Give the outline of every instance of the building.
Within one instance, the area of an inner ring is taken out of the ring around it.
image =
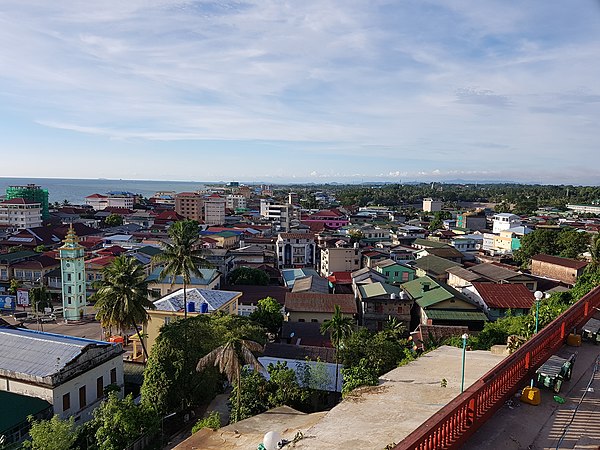
[[[227,209],[233,210],[240,209],[247,209],[247,197],[240,193],[238,194],[230,194],[226,196],[226,205]]]
[[[287,321],[296,322],[305,322],[322,323],[326,320],[330,320],[334,312],[335,305],[339,305],[342,313],[347,316],[357,318],[357,306],[353,295],[349,294],[327,294],[311,292],[304,292],[298,293],[288,292],[285,298],[285,317]]]
[[[234,315],[238,315],[238,301],[242,294],[241,292],[232,291],[212,290],[193,288],[186,289],[187,312],[188,318],[200,314],[208,314],[219,311]],[[156,309],[152,310],[148,310],[149,318],[148,322],[143,326],[143,330],[146,341],[146,346],[148,353],[154,344],[162,326],[176,320],[183,319],[185,315],[184,308],[183,289],[180,289],[164,297],[154,301]]]
[[[349,221],[346,215],[342,213],[337,209],[330,209],[328,210],[321,210],[315,213],[309,215],[305,217],[302,217],[301,222],[308,225],[313,224],[319,224],[330,229],[338,229],[349,224]]]
[[[532,275],[548,278],[560,281],[568,285],[573,286],[576,282],[578,277],[583,274],[585,267],[589,264],[585,261],[581,261],[572,259],[558,257],[545,254],[539,254],[531,257],[531,271]]]
[[[313,233],[297,233],[279,233],[277,240],[276,254],[277,253],[278,268],[292,268],[313,267],[315,263],[316,253],[316,247]]]
[[[204,207],[204,215],[203,219],[205,224],[210,226],[217,225],[222,225],[225,223],[225,219],[226,199],[217,194],[212,194],[203,199]]]
[[[38,227],[42,227],[42,207],[40,203],[23,198],[16,198],[0,202],[0,226],[18,230]]]
[[[320,255],[320,272],[321,276],[326,277],[334,272],[352,272],[357,270],[360,268],[361,252],[357,245],[352,248],[335,247],[322,249]]]
[[[86,314],[87,299],[86,298],[86,282],[84,258],[84,247],[77,242],[79,240],[72,227],[68,231],[63,246],[59,248],[59,256],[61,264],[62,294],[62,300],[65,320],[78,320]]]
[[[501,231],[510,229],[511,228],[522,226],[522,222],[519,216],[509,213],[501,213],[495,214],[492,218],[492,232],[495,234],[499,234]]]
[[[581,214],[591,214],[600,215],[600,205],[583,205],[567,204],[566,206],[568,209]]]
[[[113,385],[123,389],[123,350],[119,344],[21,329],[0,328],[0,390],[42,399],[51,404],[55,414],[62,418],[74,416],[76,425],[91,419],[93,410],[103,401],[106,386]]]
[[[35,184],[28,184],[24,186],[11,186],[6,189],[6,200],[9,200],[19,198],[25,199],[40,204],[42,211],[42,219],[46,220],[50,218],[49,210],[48,191]]]
[[[463,289],[462,293],[483,307],[483,309],[490,321],[494,321],[505,316],[510,309],[511,315],[522,315],[527,314],[533,305],[535,300],[533,294],[523,284],[503,284],[475,282],[472,285]]]
[[[474,230],[485,230],[487,227],[487,221],[486,217],[484,213],[466,212],[457,215],[456,222],[456,227],[465,229]]]
[[[416,276],[419,277],[429,276],[439,281],[445,282],[448,278],[447,270],[453,267],[460,267],[460,264],[435,255],[431,255],[427,256],[424,256],[416,260],[411,264],[416,270]]]
[[[404,283],[401,287],[415,303],[413,315],[417,324],[432,325],[453,325],[466,326],[471,330],[476,331],[481,330],[488,319],[478,304],[448,285],[426,276]]]
[[[431,198],[424,198],[423,201],[422,207],[423,211],[428,212],[433,212],[440,211],[442,210],[443,202],[438,200],[435,200]]]
[[[3,448],[13,448],[10,444],[16,444],[27,438],[31,425],[27,417],[31,416],[36,420],[47,420],[51,418],[53,414],[53,408],[51,404],[46,401],[39,398],[27,396],[0,390],[0,403],[5,411],[10,411],[12,414],[4,414],[0,415],[0,437],[2,437]]]
[[[390,259],[386,259],[376,263],[373,268],[384,275],[388,284],[400,284],[414,279],[416,270],[410,266],[398,263]]]
[[[359,285],[357,290],[360,314],[362,325],[373,331],[381,331],[389,320],[393,318],[404,324],[407,330],[410,328],[411,320],[411,311],[413,304],[413,300],[403,291],[399,287],[384,283],[372,283]]]
[[[260,199],[260,216],[265,219],[270,221],[279,226],[282,231],[286,232],[290,230],[292,220],[297,219],[298,208],[297,208],[290,204],[276,204],[266,199]]]
[[[121,208],[129,210],[133,209],[135,200],[134,196],[123,193],[111,195],[96,194],[88,195],[85,199],[85,204],[92,207],[94,210],[99,211],[109,208]]]
[[[159,296],[165,296],[183,288],[183,277],[179,275],[175,277],[170,276],[160,279],[161,266],[154,268],[147,279],[149,289]],[[211,268],[201,268],[199,271],[201,276],[191,275],[190,282],[186,284],[187,289],[194,288],[205,290],[219,289],[221,282],[221,274],[217,269]]]
[[[186,219],[201,222],[202,220],[203,197],[199,194],[191,192],[184,192],[175,194],[175,212]]]

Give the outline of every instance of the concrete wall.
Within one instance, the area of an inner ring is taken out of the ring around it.
[[[583,269],[578,270],[541,261],[533,260],[531,262],[531,273],[534,275],[558,280],[570,285],[574,285],[578,277],[583,271]]]

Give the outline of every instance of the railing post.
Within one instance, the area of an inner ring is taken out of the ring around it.
[[[477,403],[476,402],[476,397],[474,397],[468,402],[467,417],[466,423],[468,426],[472,426],[474,424],[477,417],[476,410]]]
[[[525,356],[525,367],[528,371],[530,369],[531,365],[531,363],[530,352],[528,351]]]
[[[561,340],[565,338],[565,323],[564,320],[561,324],[561,328],[560,329],[561,331],[560,336]]]
[[[587,319],[587,317],[589,313],[589,301],[586,301],[584,304],[584,315]]]

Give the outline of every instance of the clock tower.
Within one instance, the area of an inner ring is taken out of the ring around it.
[[[79,239],[75,233],[71,224],[63,244],[59,249],[59,258],[61,262],[62,290],[62,296],[64,316],[66,321],[75,320],[79,320],[86,312],[86,286],[84,256],[84,247],[78,243]]]

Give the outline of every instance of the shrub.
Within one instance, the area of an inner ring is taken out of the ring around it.
[[[204,428],[209,428],[213,430],[218,430],[221,426],[221,420],[220,415],[218,411],[212,411],[205,418],[199,419],[192,429],[192,434],[193,434]]]

